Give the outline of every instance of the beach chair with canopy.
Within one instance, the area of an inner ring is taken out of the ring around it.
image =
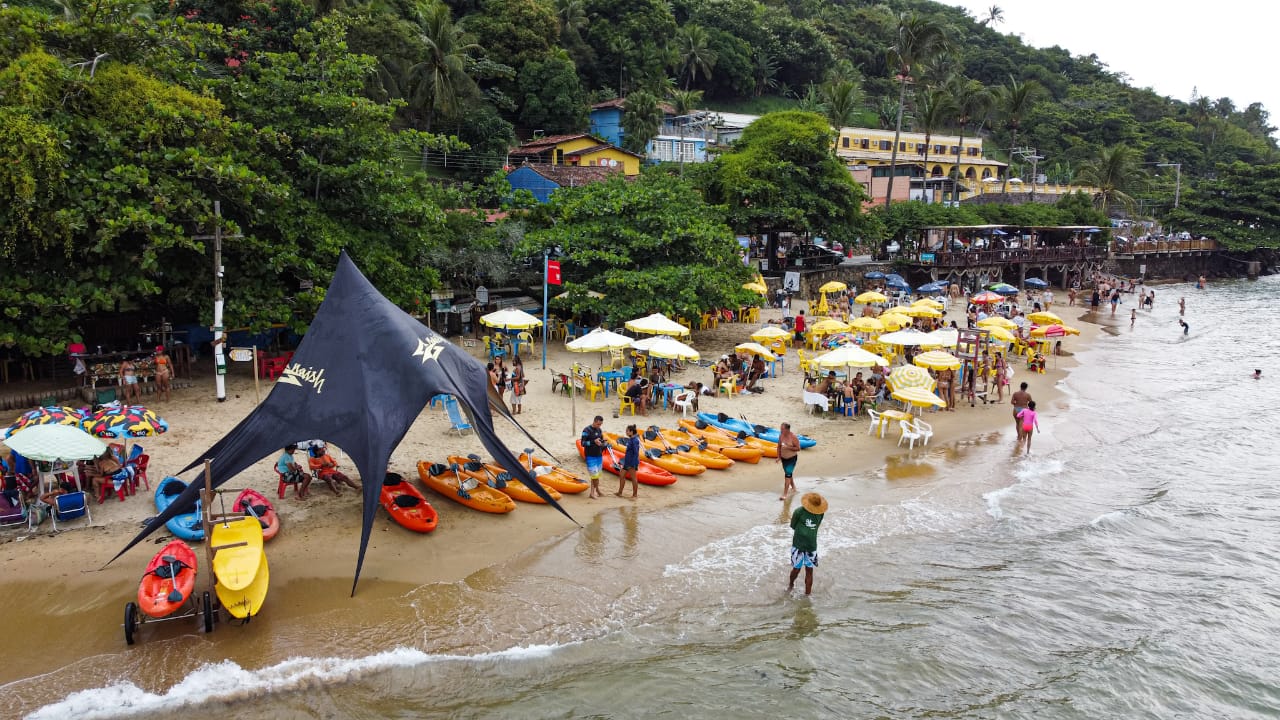
[[[467,431],[473,430],[473,427],[462,417],[456,397],[450,395],[444,402],[445,407],[451,426],[450,431],[457,432],[460,437]]]

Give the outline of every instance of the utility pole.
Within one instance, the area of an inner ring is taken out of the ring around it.
[[[1175,197],[1173,207],[1175,209],[1179,208],[1180,192],[1180,175],[1181,163],[1157,163],[1157,167],[1174,167],[1176,180],[1175,189]]]
[[[213,240],[214,300],[213,323],[211,329],[213,333],[213,352],[215,364],[216,397],[218,402],[224,402],[226,398],[225,382],[226,362],[224,351],[224,339],[223,314],[224,300],[222,291],[224,268],[222,264],[221,243],[223,238],[238,239],[244,236],[239,233],[225,236],[222,231],[222,219],[219,201],[214,201],[215,226],[213,235],[195,235],[192,239],[201,240]]]
[[[1037,166],[1038,160],[1045,158],[1036,154],[1036,149],[1031,147],[1011,148],[1011,155],[1015,155],[1025,160],[1029,160],[1032,165],[1032,174],[1031,187],[1029,199],[1034,202],[1034,196],[1037,177]]]

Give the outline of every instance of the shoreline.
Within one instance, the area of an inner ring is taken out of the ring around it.
[[[46,523],[36,534],[11,530],[0,531],[0,561],[10,582],[23,587],[22,598],[12,609],[35,621],[12,637],[15,647],[42,647],[42,651],[6,664],[0,682],[8,682],[55,669],[92,653],[123,649],[118,627],[96,628],[88,639],[42,644],[37,630],[60,618],[109,617],[118,622],[118,608],[135,592],[138,574],[165,533],[159,533],[104,568],[154,511],[147,489],[123,503],[112,497],[103,505],[90,501],[95,525],[87,528],[79,521],[54,536]],[[515,512],[500,517],[471,511],[430,491],[423,492],[440,514],[440,526],[430,535],[417,535],[395,525],[380,511],[374,524],[355,602],[361,604],[400,594],[423,584],[462,582],[476,574],[511,562],[523,552],[583,531],[551,508],[521,504]],[[722,399],[702,398],[702,410],[741,415],[772,425],[789,420],[797,432],[817,438],[818,446],[802,452],[796,474],[800,494],[812,487],[814,479],[884,471],[891,460],[994,432],[1012,436],[1008,401],[925,414],[936,431],[927,450],[899,448],[892,430],[883,439],[869,436],[866,417],[807,416],[800,401],[798,370],[793,364],[779,378],[765,381],[765,394]],[[274,577],[264,612],[324,612],[348,609],[360,527],[360,504],[351,491],[335,498],[325,486],[313,486],[309,500],[277,500],[270,456],[227,485],[256,487],[278,504],[283,530],[266,548]],[[180,467],[212,444],[254,407],[252,378],[232,368],[226,403],[214,403],[210,376],[155,407],[174,428],[167,435],[139,440],[152,456],[150,479],[153,488],[169,469]],[[606,473],[601,481],[602,500],[588,500],[585,494],[564,496],[563,506],[585,529],[602,513],[625,506],[650,511],[685,505],[702,496],[741,492],[761,494],[762,508],[780,509],[781,470],[776,461],[765,458],[756,466],[739,463],[728,471],[710,470],[667,487],[643,486],[638,500],[613,497],[617,477]],[[584,475],[582,462],[570,448],[578,432],[572,428],[570,399],[549,392],[550,376],[538,367],[539,351],[529,363],[530,391],[518,420],[573,470]],[[417,461],[480,448],[473,435],[450,435],[444,411],[427,407],[393,454],[388,468],[414,479]],[[1069,355],[1050,360],[1045,375],[1031,374],[1019,366],[1011,387],[1025,380],[1049,416],[1067,411],[1059,384],[1078,363]],[[709,358],[729,350],[757,326],[731,323],[696,335],[692,344]],[[1082,335],[1067,342],[1077,351],[1094,343],[1108,317],[1087,318],[1087,308],[1059,306],[1054,309],[1081,327]],[[576,401],[576,426],[585,426],[596,413],[606,416],[605,430],[620,431],[630,418],[612,418],[616,398],[606,401]],[[548,350],[548,369],[566,370],[573,361],[596,365],[596,355],[572,356],[558,342]],[[635,422],[673,427],[678,414],[656,410]],[[494,424],[508,446],[518,450],[523,436],[507,422]],[[676,377],[686,383],[699,378],[694,368]],[[197,589],[205,587],[207,570],[201,566]],[[872,505],[880,495],[870,493],[859,501]],[[202,566],[205,554],[195,547]]]

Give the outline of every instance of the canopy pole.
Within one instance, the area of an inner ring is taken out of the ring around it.
[[[548,287],[549,259],[550,249],[544,249],[544,266],[543,289],[542,336],[542,369],[546,370],[547,364],[547,341],[548,335],[547,331],[548,311]]]

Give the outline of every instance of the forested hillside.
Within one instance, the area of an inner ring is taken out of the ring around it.
[[[458,288],[532,280],[526,260],[559,243],[567,256],[565,277],[578,288],[696,287],[677,302],[693,307],[733,302],[742,270],[717,266],[734,252],[734,234],[790,223],[799,232],[826,230],[871,242],[938,213],[914,208],[860,214],[861,188],[832,171],[834,156],[813,150],[814,115],[791,115],[758,133],[754,144],[680,176],[613,185],[529,211],[528,198],[513,197],[500,172],[507,150],[523,135],[583,130],[590,103],[624,94],[629,144],[640,147],[661,122],[661,107],[809,111],[833,126],[863,124],[983,136],[990,154],[1003,159],[1009,147],[1033,146],[1049,179],[1095,185],[1099,209],[1162,214],[1171,209],[1174,185],[1170,172],[1155,178],[1156,163],[1181,165],[1182,225],[1219,231],[1237,246],[1274,245],[1273,213],[1258,219],[1238,196],[1222,200],[1224,177],[1269,185],[1276,173],[1249,170],[1277,160],[1266,109],[1225,98],[1172,99],[1127,86],[1118,72],[1063,49],[1035,50],[999,32],[1000,14],[973,20],[957,9],[928,2],[701,0],[425,0],[226,2],[215,0],[21,0],[0,6],[0,290],[0,346],[31,354],[62,352],[80,317],[142,309],[189,317],[207,313],[212,258],[204,239],[218,221],[227,234],[228,324],[305,323],[320,300],[338,250],[346,247],[397,304],[419,309],[442,280]],[[599,222],[582,202],[587,198],[634,212],[644,233]],[[699,200],[666,218],[651,198],[683,195]],[[612,276],[597,268],[601,238],[620,249]],[[474,208],[511,209],[510,219],[488,226]],[[676,260],[664,248],[683,242],[702,254]],[[983,219],[1026,211],[983,209]],[[1068,216],[1089,212],[1073,199]]]

